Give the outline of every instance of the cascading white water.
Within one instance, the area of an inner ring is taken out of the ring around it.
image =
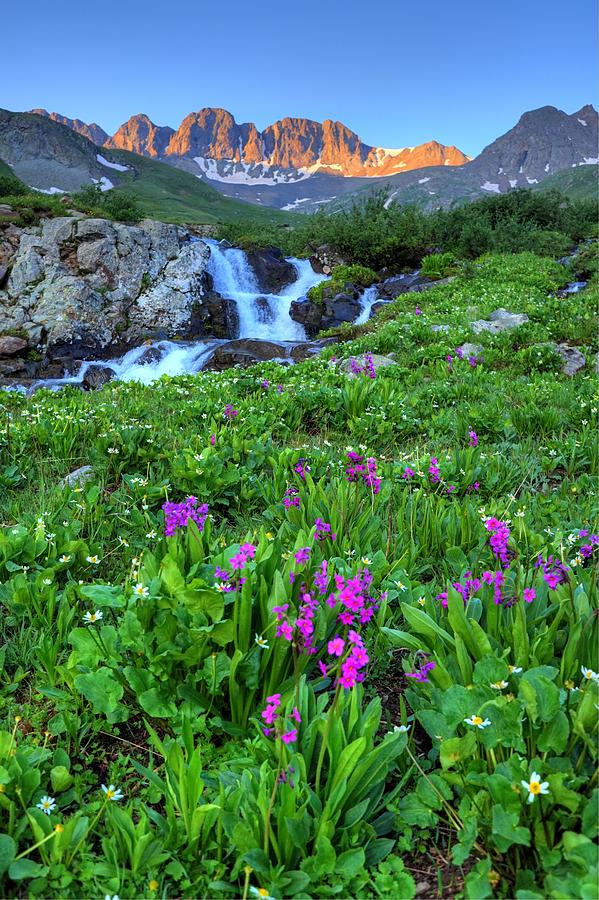
[[[297,272],[297,279],[279,294],[266,294],[261,291],[246,254],[239,248],[226,247],[214,240],[205,240],[211,251],[208,268],[213,280],[214,289],[224,298],[235,302],[239,319],[239,338],[252,338],[280,343],[304,341],[306,337],[303,327],[291,319],[289,313],[291,302],[305,296],[312,286],[326,280],[327,276],[314,272],[309,260],[289,258]],[[81,384],[92,365],[100,365],[113,371],[115,379],[125,381],[138,381],[147,385],[164,375],[173,376],[200,372],[216,348],[228,341],[216,339],[206,339],[193,343],[184,343],[162,340],[134,348],[121,357],[114,359],[82,362],[76,374],[56,379],[47,379],[36,382],[35,387],[59,388],[63,386]],[[281,358],[286,356],[285,347],[281,347]]]
[[[371,286],[365,290],[360,299],[362,308],[359,316],[355,319],[354,324],[365,324],[369,319],[371,314],[372,306],[379,300],[377,286]]]
[[[312,286],[326,279],[326,275],[315,273],[309,261],[304,259],[288,258],[297,271],[297,279],[279,294],[270,294],[260,291],[255,275],[244,252],[237,248],[226,247],[214,240],[205,240],[212,252],[208,264],[208,272],[212,276],[214,289],[223,297],[235,301],[239,320],[239,338],[253,338],[276,341],[300,341],[306,338],[303,326],[293,321],[289,314],[291,303],[305,295]]]

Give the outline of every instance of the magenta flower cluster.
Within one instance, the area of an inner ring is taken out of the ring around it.
[[[300,458],[293,468],[294,468],[295,473],[299,475],[302,480],[306,480],[306,475],[310,470],[308,465],[306,459]]]
[[[509,566],[508,541],[510,534],[510,530],[507,524],[494,517],[490,517],[485,522],[485,528],[490,532],[489,543],[494,554],[501,563],[503,567]]]
[[[262,711],[261,716],[267,726],[262,728],[264,735],[268,737],[273,736],[283,741],[283,743],[288,744],[296,742],[298,735],[296,727],[290,727],[286,718],[292,719],[295,724],[301,724],[301,716],[296,706],[287,718],[283,713],[283,708],[281,702],[281,694],[277,693],[266,698],[266,708]]]
[[[333,541],[337,538],[337,534],[332,532],[331,524],[324,522],[323,518],[317,517],[314,523],[315,529],[314,540],[320,542],[324,541],[328,536]]]
[[[545,561],[540,555],[535,564],[535,568],[542,570],[543,578],[551,590],[555,590],[559,584],[565,583],[568,579],[568,567],[556,557],[549,555]]]
[[[292,507],[300,508],[300,501],[299,492],[295,487],[291,487],[286,490],[282,500],[284,507],[288,510]]]
[[[209,512],[209,508],[207,504],[202,504],[198,506],[198,501],[196,497],[191,496],[181,503],[176,503],[169,501],[165,502],[162,507],[165,517],[165,536],[170,537],[174,535],[178,529],[186,527],[189,521],[194,521],[200,532],[203,530],[205,522]]]
[[[363,374],[367,377],[373,380],[376,378],[376,373],[372,353],[366,352],[363,357],[364,361],[364,365],[360,365],[353,357],[350,361],[350,370],[352,374],[359,375]]]
[[[382,479],[377,474],[377,463],[375,459],[369,456],[364,462],[364,457],[350,450],[347,455],[350,464],[346,468],[346,477],[349,483],[357,482],[361,479],[364,484],[372,490],[373,494],[379,494]]]
[[[433,670],[436,666],[435,662],[431,661],[421,666],[420,668],[410,673],[406,673],[406,677],[411,678],[420,683],[430,683],[428,676],[428,673]]]
[[[325,560],[313,576],[314,589],[309,590],[306,584],[302,584],[300,591],[300,601],[295,622],[290,615],[290,604],[286,603],[272,608],[277,620],[276,636],[295,643],[300,651],[309,655],[325,652],[325,646],[316,646],[316,616],[323,603],[330,608],[337,611],[337,621],[348,629],[347,636],[339,634],[327,642],[326,648],[329,658],[328,663],[320,659],[318,665],[323,678],[333,672],[337,672],[337,683],[345,688],[350,688],[364,679],[364,670],[370,661],[363,640],[357,628],[368,623],[379,605],[371,595],[372,575],[365,569],[348,578],[336,573],[332,575],[336,590],[329,592],[330,574]]]
[[[226,404],[223,412],[223,416],[229,421],[231,421],[239,415],[239,411],[233,408],[232,404]]]

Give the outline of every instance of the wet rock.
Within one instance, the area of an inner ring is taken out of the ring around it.
[[[257,315],[258,321],[264,324],[272,323],[273,319],[273,312],[267,298],[265,297],[257,297],[254,304]]]
[[[562,373],[567,376],[572,376],[576,374],[584,368],[586,364],[586,359],[583,353],[579,350],[566,344],[560,344],[555,348],[558,355],[562,358],[563,362]]]
[[[147,347],[137,360],[137,364],[142,365],[152,364],[158,362],[162,357],[162,353],[158,347]]]
[[[455,278],[457,276],[449,276],[445,278],[435,280],[427,278],[424,276],[418,276],[418,279],[408,288],[408,292],[421,292],[429,290],[433,288],[451,283]]]
[[[197,307],[194,314],[202,320],[203,333],[212,335],[218,338],[235,338],[239,332],[239,319],[237,305],[233,300],[221,297],[217,292],[211,291],[206,294],[201,305]]]
[[[472,330],[477,334],[486,331],[495,334],[518,327],[530,320],[526,314],[512,313],[503,308],[499,308],[489,315],[489,320],[478,320],[470,323]]]
[[[315,272],[322,274],[329,275],[336,266],[346,264],[347,261],[333,248],[329,244],[324,244],[317,247],[310,258],[311,264]]]
[[[204,370],[212,370],[221,371],[236,365],[247,367],[259,362],[270,360],[277,360],[290,359],[288,346],[273,342],[254,339],[240,339],[229,342],[218,347],[204,366]]]
[[[91,465],[84,465],[65,476],[60,482],[60,486],[73,488],[78,487],[83,485],[94,477],[93,469]]]
[[[25,350],[28,346],[28,342],[21,337],[6,335],[8,336],[0,336],[0,357],[10,357],[15,356]]]
[[[392,301],[388,300],[377,300],[372,306],[370,312],[370,318],[377,314],[378,312]]]
[[[303,342],[294,346],[291,350],[290,355],[294,362],[301,362],[314,356],[321,352],[325,347],[332,343],[337,343],[339,339],[336,337],[329,337],[314,341]]]
[[[91,365],[86,371],[82,381],[82,386],[84,390],[97,390],[114,378],[115,374],[113,370],[106,366],[99,365]]]
[[[266,248],[268,249],[249,251],[247,255],[248,261],[255,275],[259,290],[268,293],[278,294],[285,287],[297,280],[297,271],[293,265],[284,258],[282,252],[276,248]]]
[[[379,297],[391,300],[408,291],[411,286],[415,283],[418,277],[417,272],[413,274],[402,274],[390,277],[377,285],[377,292]]]

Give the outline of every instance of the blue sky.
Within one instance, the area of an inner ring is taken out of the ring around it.
[[[338,119],[354,130],[368,143],[387,147],[410,146],[432,139],[458,146],[472,156],[515,123],[522,111],[550,104],[572,113],[586,102],[596,103],[596,0],[432,0],[379,0],[375,3],[336,0],[302,0],[298,3],[200,0],[171,3],[133,0],[57,0],[53,2],[11,2],[3,12],[2,78],[0,82],[0,106],[15,110],[43,107],[99,124],[111,133],[132,114],[145,111],[155,123],[176,127],[187,113],[207,105],[229,109],[238,121],[253,121],[261,128],[286,115]]]

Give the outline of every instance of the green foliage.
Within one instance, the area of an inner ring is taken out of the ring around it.
[[[74,390],[0,393],[0,882],[3,896],[253,896],[258,887],[273,897],[414,897],[422,861],[441,852],[454,868],[439,867],[439,894],[472,897],[592,897],[596,878],[597,572],[582,548],[595,528],[598,453],[596,388],[585,372],[567,379],[551,345],[566,341],[590,353],[597,349],[596,288],[557,297],[573,270],[530,253],[489,254],[457,267],[455,279],[418,296],[421,316],[403,294],[357,332],[356,340],[329,348],[318,358],[287,369],[274,364],[164,379],[153,385],[115,382],[90,395]],[[328,643],[345,630],[327,599],[336,589],[333,573],[347,582],[368,568],[373,617],[359,626],[369,658],[364,683],[338,688]],[[529,322],[509,333],[476,335],[483,348],[474,367],[454,350],[472,335],[468,324],[500,307],[528,314]],[[307,590],[319,600],[313,616],[316,653],[301,653],[301,642],[278,636],[275,606],[286,605],[294,622]],[[165,538],[163,504],[194,495],[211,511],[201,531],[192,523]],[[395,365],[349,380],[336,361],[369,352],[394,353]],[[265,732],[264,704],[278,693],[283,716],[298,733],[288,744]],[[346,476],[347,448],[376,461],[380,490]],[[508,568],[501,568],[489,544],[488,516],[509,522]],[[569,567],[563,580],[551,588],[537,562],[552,555]],[[238,571],[234,591],[222,574],[247,542],[256,550]],[[82,486],[66,487],[63,476],[84,463],[92,466],[92,479]],[[472,577],[482,582],[465,602],[454,586]],[[317,517],[330,524],[335,538],[314,539]],[[529,804],[527,788],[535,771],[545,787]],[[484,572],[503,574],[501,604]],[[410,678],[427,660],[436,664],[424,682]],[[320,594],[315,579],[326,561],[328,581]],[[37,807],[43,796],[54,798],[50,816]],[[225,402],[239,411],[231,422],[222,415]],[[122,799],[110,799],[100,785],[123,791]],[[490,722],[482,728],[465,721],[474,715]],[[295,554],[307,546],[310,559],[298,563]],[[438,481],[430,475],[431,457],[438,461]],[[450,332],[431,332],[430,324],[446,324]]]
[[[240,238],[254,246],[276,245],[297,256],[309,255],[319,245],[328,244],[350,263],[355,262],[377,270],[387,267],[397,270],[417,267],[431,246],[439,246],[458,257],[472,259],[488,252],[512,252],[529,251],[543,255],[562,255],[575,242],[591,234],[597,220],[597,201],[592,199],[571,200],[554,189],[541,192],[515,190],[503,195],[493,195],[458,207],[426,214],[416,207],[390,204],[384,191],[375,192],[348,209],[330,214],[324,211],[296,218],[292,228],[283,230],[259,225],[228,225],[220,228],[220,235],[236,244]]]
[[[10,196],[18,196],[30,192],[27,186],[15,176],[9,174],[7,175],[0,173],[0,198],[4,198]]]
[[[78,192],[72,195],[72,202],[74,207],[90,215],[127,222],[135,222],[143,216],[134,196],[123,192],[111,190],[103,192],[100,185],[89,185],[84,187]]]
[[[332,296],[341,292],[349,285],[355,285],[366,288],[370,286],[376,281],[378,277],[376,272],[366,267],[353,264],[355,265],[340,265],[333,268],[330,279],[322,282],[309,289],[308,296],[311,301],[322,302],[325,290]]]
[[[421,264],[420,274],[432,278],[440,279],[449,276],[455,272],[456,262],[454,255],[448,252],[446,253],[434,253],[424,257]]]

